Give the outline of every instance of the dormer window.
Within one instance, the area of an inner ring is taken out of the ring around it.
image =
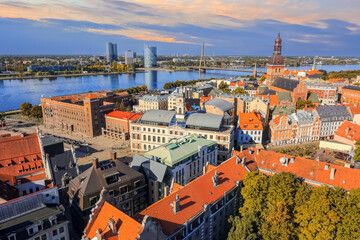
[[[51,226],[53,226],[57,224],[57,220],[56,216],[54,217],[50,217],[49,220],[51,224]]]
[[[34,229],[32,225],[31,227],[27,228],[28,234],[30,236],[34,234]]]
[[[13,233],[7,236],[8,240],[16,240],[16,233]]]

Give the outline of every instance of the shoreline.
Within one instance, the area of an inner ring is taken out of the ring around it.
[[[23,77],[15,76],[11,76],[1,77],[0,75],[0,81],[3,80],[16,80],[37,79],[42,79],[46,78],[50,79],[54,79],[58,77],[70,77],[68,78],[74,77],[91,76],[95,76],[104,75],[102,76],[113,75],[130,74],[139,73],[143,73],[147,71],[166,71],[170,72],[181,71],[188,71],[190,70],[182,69],[174,69],[154,68],[139,68],[135,71],[131,72],[122,72],[102,73],[90,73],[70,74],[49,75],[43,76],[21,76]]]

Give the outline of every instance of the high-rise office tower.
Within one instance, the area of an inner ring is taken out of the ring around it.
[[[151,68],[157,66],[157,48],[154,46],[148,46],[145,42],[144,47],[144,64],[145,68]]]
[[[129,64],[134,63],[134,58],[136,58],[136,53],[130,50],[126,50],[128,51],[125,51],[125,64]]]
[[[107,43],[106,44],[106,50],[107,62],[111,62],[110,63],[114,61],[117,61],[118,57],[117,52],[117,44],[109,42]]]

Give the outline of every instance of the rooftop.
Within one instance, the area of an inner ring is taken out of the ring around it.
[[[219,131],[222,123],[223,116],[214,114],[202,113],[192,113],[188,118],[186,122],[186,126],[190,128],[209,129]]]
[[[175,116],[176,112],[175,111],[159,110],[148,110],[143,114],[141,118],[139,118],[139,119],[141,123],[148,122],[163,123],[169,125]]]
[[[204,146],[208,146],[208,147],[216,145],[215,141],[208,140],[195,134],[177,139],[173,139],[169,141],[170,142],[154,149],[148,151],[144,153],[144,156],[150,159],[153,156],[157,157],[160,162],[170,167],[174,167],[174,165],[181,161],[182,161],[191,156],[198,153],[200,148]]]
[[[261,119],[261,115],[256,113],[253,111],[254,112],[246,113],[239,113],[239,128],[243,130],[263,130],[263,127]]]
[[[297,86],[300,82],[298,80],[294,80],[286,78],[276,78],[274,82],[273,81],[272,86],[278,88],[283,89],[288,91],[293,92],[293,91]]]
[[[348,120],[352,120],[351,114],[349,112],[346,107],[341,105],[339,106],[334,106],[324,105],[326,106],[316,107],[316,109],[319,115],[321,121],[337,121]]]
[[[205,106],[213,106],[219,109],[220,111],[225,112],[234,108],[234,105],[231,103],[225,100],[221,99],[211,99],[205,103]]]
[[[121,119],[130,120],[128,121],[133,121],[138,119],[143,115],[141,114],[134,113],[128,112],[115,110],[105,115],[108,117],[116,118]]]
[[[355,142],[359,140],[360,140],[360,125],[359,125],[352,123],[349,122],[345,120],[342,124],[338,129],[335,134],[336,135],[344,138]]]

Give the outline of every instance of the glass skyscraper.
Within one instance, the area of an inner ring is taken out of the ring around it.
[[[157,65],[157,48],[154,46],[148,46],[145,42],[144,47],[144,66],[145,68],[149,68],[156,67]]]
[[[117,44],[116,44],[109,42],[107,43],[106,44],[106,50],[107,62],[111,62],[110,63],[114,61],[117,61],[118,57],[117,52]]]

